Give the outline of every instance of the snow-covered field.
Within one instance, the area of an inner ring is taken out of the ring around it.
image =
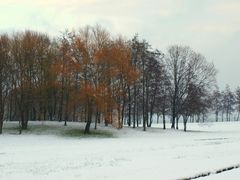
[[[77,180],[81,179],[86,180],[96,180],[106,179],[111,180],[115,179],[124,180],[149,179],[154,180],[180,179],[194,176],[206,172],[213,172],[216,170],[234,165],[240,164],[240,122],[220,123],[188,124],[188,132],[184,132],[180,130],[163,130],[156,126],[144,132],[140,129],[125,128],[121,130],[117,130],[110,127],[100,127],[101,130],[107,130],[115,135],[112,137],[67,137],[58,135],[61,129],[67,129],[76,128],[81,125],[74,123],[70,123],[68,127],[63,127],[61,123],[44,122],[43,124],[48,126],[47,135],[43,135],[44,133],[34,131],[20,135],[16,134],[17,130],[8,131],[0,136],[0,180]],[[200,179],[240,179],[240,169],[233,170],[208,176]],[[29,127],[40,126],[42,123],[31,122]],[[11,127],[18,124],[10,124]]]

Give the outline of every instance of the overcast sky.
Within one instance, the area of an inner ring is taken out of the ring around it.
[[[204,54],[209,61],[213,61],[219,72],[217,77],[220,88],[224,88],[227,83],[233,88],[240,86],[240,0],[5,0],[0,2],[0,32],[11,32],[20,30],[29,29],[47,32],[52,35],[57,35],[66,28],[70,29],[75,28],[89,24],[90,25],[100,24],[115,34],[121,33],[130,39],[136,32],[142,38],[147,40],[153,47],[165,52],[168,46],[173,44],[190,45],[194,50]]]

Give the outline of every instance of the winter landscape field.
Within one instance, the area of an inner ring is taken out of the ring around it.
[[[240,58],[239,48],[240,36],[240,0],[203,0],[199,1],[183,0],[123,0],[119,1],[107,0],[5,0],[0,2],[0,180],[190,180],[194,179],[207,180],[240,180],[240,80],[239,76]]]
[[[92,135],[83,136],[79,136],[78,131],[80,132],[84,124],[74,123],[70,123],[64,128],[62,123],[56,122],[30,122],[28,131],[24,131],[22,135],[18,135],[17,127],[18,123],[5,123],[4,132],[0,137],[0,179],[3,180],[44,180],[76,180],[83,179],[88,180],[105,179],[109,180],[116,179],[150,179],[155,180],[181,179],[193,177],[206,173],[213,173],[208,176],[198,179],[239,179],[240,175],[240,169],[237,168],[217,174],[214,174],[217,170],[240,165],[240,122],[198,123],[189,123],[187,132],[169,129],[163,130],[160,126],[156,125],[145,132],[140,129],[135,129],[126,127],[120,130],[110,127],[101,126],[96,130],[92,130]],[[167,128],[171,125],[167,123]]]

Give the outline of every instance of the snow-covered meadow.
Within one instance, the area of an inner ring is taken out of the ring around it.
[[[213,172],[219,169],[240,164],[240,122],[208,123],[196,123],[188,124],[188,132],[183,132],[182,130],[162,129],[156,125],[152,128],[148,128],[145,133],[140,129],[134,129],[126,127],[120,130],[109,127],[100,126],[99,129],[103,132],[108,132],[110,136],[103,137],[99,136],[89,137],[74,137],[61,135],[60,131],[66,131],[75,128],[81,128],[82,124],[76,123],[69,123],[67,127],[63,127],[63,123],[53,122],[30,122],[29,126],[36,129],[18,136],[16,129],[8,130],[4,129],[4,134],[0,136],[0,180],[59,180],[74,180],[85,179],[83,180],[120,179],[132,180],[139,179],[163,180],[172,179],[181,179],[194,176],[206,172]],[[234,169],[216,175],[214,174],[201,179],[239,179],[240,175],[240,169]],[[5,123],[5,126],[17,126],[17,124]],[[45,127],[43,132],[41,132],[41,127]]]

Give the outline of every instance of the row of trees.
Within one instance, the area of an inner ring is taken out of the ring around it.
[[[215,114],[215,118],[216,122],[219,121],[219,116],[221,117],[221,121],[225,121],[223,120],[226,119],[226,121],[230,121],[231,119],[239,121],[240,113],[240,87],[239,87],[234,91],[236,92],[232,92],[229,86],[227,85],[225,89],[226,90],[221,91],[217,90],[214,91],[212,97],[212,110],[213,110]],[[230,118],[234,115],[235,114],[234,118]]]
[[[5,34],[0,36],[0,132],[1,134],[4,119],[19,121],[20,132],[28,127],[28,120],[53,120],[64,121],[65,126],[70,121],[81,121],[86,122],[85,133],[89,133],[91,123],[94,122],[96,128],[98,123],[112,124],[118,128],[122,128],[124,122],[133,127],[142,125],[144,130],[152,125],[154,114],[163,115],[163,128],[166,128],[165,121],[165,115],[171,115],[172,128],[178,128],[178,121],[181,116],[184,120],[184,127],[185,131],[188,119],[205,111],[208,107],[209,96],[215,84],[216,71],[213,64],[207,62],[205,57],[188,47],[175,45],[170,47],[165,55],[158,50],[153,50],[146,41],[139,40],[137,35],[131,40],[126,40],[120,36],[114,37],[100,26],[87,26],[77,31],[66,31],[57,39],[52,39],[46,34],[30,31],[14,34],[10,36]]]

